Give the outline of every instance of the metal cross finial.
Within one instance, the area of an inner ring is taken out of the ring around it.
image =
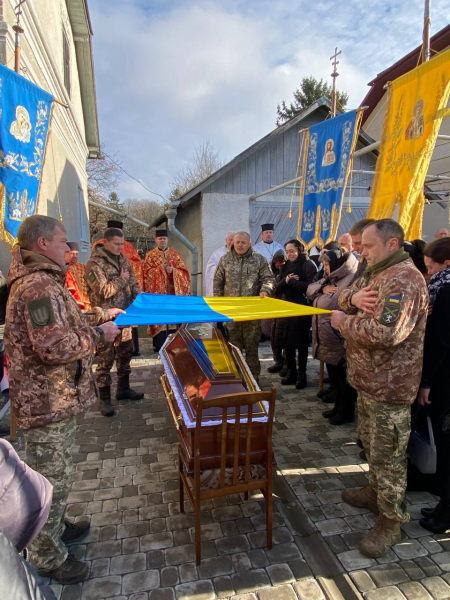
[[[334,55],[330,57],[333,67],[333,71],[331,75],[333,79],[331,99],[331,116],[334,117],[336,116],[336,78],[340,75],[337,71],[337,66],[339,63],[336,58],[343,52],[338,50],[336,46]]]

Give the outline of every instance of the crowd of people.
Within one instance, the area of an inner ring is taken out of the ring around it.
[[[343,501],[355,507],[366,507],[379,516],[374,528],[361,540],[360,551],[371,558],[382,557],[400,538],[400,526],[410,518],[403,503],[407,481],[407,446],[411,428],[411,404],[431,416],[437,448],[437,468],[431,491],[441,498],[435,509],[423,510],[422,527],[437,534],[450,528],[450,471],[447,458],[450,446],[450,413],[448,369],[450,365],[450,319],[446,309],[450,294],[450,238],[446,229],[438,230],[434,242],[405,241],[402,228],[392,219],[363,219],[337,239],[309,252],[296,238],[282,245],[274,239],[274,224],[263,224],[261,242],[253,247],[248,232],[228,232],[224,246],[213,253],[205,272],[205,289],[214,296],[269,296],[332,311],[311,316],[277,319],[263,325],[271,340],[274,362],[268,373],[281,375],[280,385],[306,388],[309,345],[314,358],[326,364],[330,388],[318,394],[321,400],[334,405],[322,414],[333,426],[353,422],[357,408],[359,438],[369,465],[369,483],[361,489],[343,491]],[[7,282],[0,280],[0,301],[9,292],[6,311],[0,312],[0,334],[4,337],[13,409],[25,440],[26,465],[48,480],[54,497],[29,539],[29,558],[39,572],[65,585],[84,579],[88,566],[70,555],[68,547],[88,535],[89,523],[70,523],[64,515],[72,479],[76,416],[89,408],[99,396],[101,415],[113,416],[110,368],[117,362],[117,400],[136,400],[144,396],[130,387],[130,364],[133,353],[133,328],[118,328],[113,321],[141,292],[186,295],[190,293],[190,274],[180,255],[168,246],[168,231],[159,229],[156,233],[156,247],[141,261],[134,248],[124,240],[121,222],[109,222],[102,240],[95,243],[86,268],[77,263],[78,245],[67,240],[66,228],[55,219],[38,215],[26,219],[20,227]],[[259,321],[225,324],[229,341],[244,351],[247,363],[257,383],[262,372],[258,352],[262,329]],[[156,350],[160,349],[173,326],[149,329]],[[92,370],[94,351],[99,359],[95,379]],[[0,484],[7,461],[0,458]],[[13,456],[7,447],[5,456]]]

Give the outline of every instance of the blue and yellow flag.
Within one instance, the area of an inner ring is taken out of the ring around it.
[[[0,64],[0,238],[12,244],[16,239],[19,226],[25,218],[36,213],[39,189],[45,154],[53,97],[48,93],[5,66]]]
[[[352,111],[343,114],[310,127],[305,133],[306,137],[304,151],[298,228],[298,238],[308,249],[317,243],[322,245],[335,239],[340,220],[344,194],[351,163],[350,159],[357,140],[361,111]]]
[[[163,295],[143,293],[138,295],[132,304],[126,309],[126,313],[118,316],[114,322],[119,326],[127,326],[193,323],[212,322],[233,322],[299,316],[307,316],[315,314],[326,314],[330,311],[288,302],[271,298],[249,297],[216,297],[212,298],[191,296]]]
[[[447,50],[388,84],[387,104],[382,133],[380,151],[377,163],[368,216],[375,219],[392,218],[398,206],[398,221],[405,231],[406,240],[420,238],[425,200],[423,190],[431,158],[450,94],[450,50]]]

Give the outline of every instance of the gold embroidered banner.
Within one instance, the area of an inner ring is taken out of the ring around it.
[[[392,218],[398,204],[398,221],[405,230],[406,239],[415,239],[421,236],[424,202],[423,188],[429,165],[450,92],[450,49],[388,84],[388,99],[379,154],[368,216],[375,219]]]

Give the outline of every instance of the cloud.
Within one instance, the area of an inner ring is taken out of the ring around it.
[[[421,0],[381,2],[369,7],[359,0],[336,1],[238,0],[195,1],[89,0],[94,33],[94,55],[101,138],[111,152],[118,152],[124,167],[149,188],[168,196],[170,176],[189,160],[193,147],[207,139],[220,151],[223,159],[229,160],[275,128],[276,105],[284,99],[288,101],[303,76],[312,75],[330,81],[331,65],[329,58],[337,45],[343,52],[340,58],[338,86],[350,94],[349,107],[357,107],[367,92],[367,82],[418,44],[421,38],[423,4]],[[119,189],[121,197],[149,198],[149,193],[136,183],[124,177]],[[433,33],[446,25],[445,0],[436,0],[433,4]]]

